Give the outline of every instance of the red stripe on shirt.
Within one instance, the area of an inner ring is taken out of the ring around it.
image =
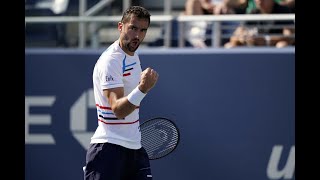
[[[100,106],[99,104],[96,104],[96,106],[102,109],[112,110],[111,107]],[[141,106],[137,106],[136,109],[137,109]]]
[[[101,105],[97,104],[95,105],[101,109],[105,109],[112,110],[111,107],[99,106]]]
[[[106,122],[100,119],[97,120],[105,124],[114,125],[130,124],[133,124],[139,121],[140,120],[137,120],[133,122]]]

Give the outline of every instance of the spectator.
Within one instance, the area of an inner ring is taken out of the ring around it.
[[[293,21],[251,21],[253,22],[248,22],[243,26],[239,26],[235,31],[233,35],[230,39],[230,41],[225,44],[224,47],[229,48],[239,46],[275,46],[279,48],[281,47],[285,47],[290,45],[294,45],[294,38],[291,37],[294,35]],[[273,14],[292,13],[289,7],[281,5],[277,3],[273,0],[254,0],[256,7],[249,14]],[[275,26],[281,26],[284,28],[278,28]],[[254,29],[248,29],[248,27],[254,27]]]
[[[248,0],[223,0],[223,2],[216,5],[214,9],[214,13],[215,15],[226,14],[245,14],[248,4]],[[229,38],[235,30],[240,24],[240,22],[238,21],[223,21],[219,24],[221,24],[221,28],[219,33],[221,34],[220,41],[219,45],[222,45],[229,41]],[[213,29],[211,33],[214,33]]]
[[[185,34],[187,38],[187,39],[193,47],[202,48],[208,47],[207,46],[205,42],[206,38],[206,34],[207,24],[205,21],[193,21],[195,22],[190,22],[186,23],[186,30]],[[185,10],[182,15],[200,15],[213,14],[214,8],[214,4],[210,1],[212,0],[186,0],[185,6]]]
[[[295,13],[295,0],[273,0],[276,2],[281,5],[287,6],[291,9],[291,13]],[[256,8],[256,6],[254,0],[246,0],[248,1],[247,4],[246,12],[249,13],[254,9]]]
[[[184,14],[187,15],[200,15],[209,14],[213,14],[214,4],[210,1],[212,0],[186,0],[185,6],[185,10]]]
[[[217,15],[222,14],[244,14],[246,13],[246,9],[248,4],[248,0],[222,0],[221,2],[215,5],[213,14]]]
[[[291,13],[295,13],[295,0],[278,0],[278,3],[285,6],[289,7],[291,9]]]
[[[185,4],[185,11],[182,13],[185,15],[209,15],[230,14],[241,14],[245,13],[245,9],[247,0],[187,0]],[[196,21],[194,22],[188,22],[186,25],[186,30],[185,34],[188,40],[192,46],[199,48],[204,48],[208,45],[205,43],[208,24],[206,21]]]

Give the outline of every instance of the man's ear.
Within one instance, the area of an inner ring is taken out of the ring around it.
[[[118,25],[118,29],[121,33],[123,27],[123,23],[121,22],[119,22]]]

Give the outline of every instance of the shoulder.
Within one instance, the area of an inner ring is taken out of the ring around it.
[[[99,72],[112,71],[121,71],[122,67],[122,60],[120,60],[124,57],[123,55],[113,51],[110,50],[112,49],[107,49],[101,54],[96,64],[96,67]]]
[[[102,62],[117,63],[122,63],[123,59],[125,59],[126,56],[125,53],[124,54],[122,50],[121,52],[119,45],[118,47],[115,43],[111,45],[100,55],[99,60],[104,61]]]

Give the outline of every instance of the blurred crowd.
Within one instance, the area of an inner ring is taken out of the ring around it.
[[[280,48],[295,45],[294,32],[295,34],[294,21],[262,21],[250,21],[242,23],[236,22],[221,22],[227,25],[233,24],[232,25],[236,26],[232,31],[230,37],[222,41],[222,47],[229,48],[241,46],[274,46]],[[286,14],[295,13],[295,0],[186,0],[184,15],[211,15],[234,14]],[[208,22],[204,21],[199,21],[195,22],[189,22],[187,26],[186,35],[188,41],[195,47],[200,48],[204,48],[208,46],[206,42],[206,32],[208,29]]]

